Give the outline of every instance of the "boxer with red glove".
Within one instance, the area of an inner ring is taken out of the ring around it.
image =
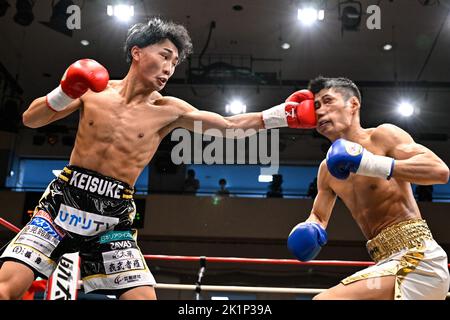
[[[95,92],[101,92],[106,88],[109,80],[109,74],[105,67],[104,67],[96,61],[91,59],[83,59],[75,62],[67,69],[58,87],[49,93],[46,97],[47,106],[52,110],[57,112],[65,109],[71,102],[80,97],[89,89]]]
[[[267,129],[282,127],[309,129],[315,128],[317,124],[314,105],[314,96],[309,90],[301,90],[295,92],[288,97],[285,102],[262,112],[264,127]]]

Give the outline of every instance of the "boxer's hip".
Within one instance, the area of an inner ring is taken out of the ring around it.
[[[401,222],[383,229],[376,237],[367,242],[367,248],[369,253],[376,264],[352,275],[341,281],[345,286],[356,281],[374,279],[367,282],[371,287],[377,288],[377,278],[387,276],[395,276],[395,286],[394,299],[445,299],[448,290],[450,278],[449,276],[447,256],[445,252],[434,239],[425,221],[420,219],[414,219]]]
[[[378,262],[387,258],[394,254],[406,249],[412,249],[421,246],[425,240],[433,240],[433,237],[429,228],[425,220],[419,219],[410,219],[384,228],[377,236],[367,242],[366,246],[369,254],[374,261]]]
[[[83,236],[93,236],[109,230],[118,225],[125,227],[130,226],[134,218],[135,212],[135,207],[133,199],[134,188],[125,183],[120,181],[83,168],[71,166],[66,166],[57,178],[51,182],[39,203],[39,207],[51,215],[57,225],[73,234],[77,234]]]

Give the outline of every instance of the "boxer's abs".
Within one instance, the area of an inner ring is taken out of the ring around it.
[[[159,141],[151,145],[145,150],[139,151],[139,147],[132,151],[126,149],[130,148],[130,144],[126,145],[122,143],[104,143],[92,141],[87,146],[83,142],[77,143],[81,146],[75,146],[70,157],[70,164],[97,172],[124,182],[134,187],[134,185],[141,172],[148,163],[155,152]]]
[[[335,183],[332,187],[335,192],[342,200],[349,210],[367,239],[371,239],[387,226],[406,220],[414,218],[420,218],[420,213],[409,183],[392,179],[388,181],[381,179],[352,175],[349,181]]]
[[[161,139],[159,135],[152,126],[151,120],[144,124],[139,118],[123,120],[119,118],[106,120],[102,118],[92,116],[88,118],[81,118],[78,130],[74,148],[71,155],[70,164],[95,171],[105,175],[127,183],[133,186],[143,169],[151,159],[156,151]]]
[[[116,90],[110,88],[101,93],[88,95],[83,98],[83,102],[75,145],[71,155],[70,164],[95,171],[133,186],[142,171],[154,155],[161,141],[159,131],[173,121],[174,117],[167,108],[158,107],[148,103],[133,103],[125,104],[123,97],[118,94]]]

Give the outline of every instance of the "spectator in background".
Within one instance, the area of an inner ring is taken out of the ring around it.
[[[266,194],[267,199],[268,198],[273,198],[271,197],[278,198],[283,198],[282,184],[283,180],[282,175],[280,174],[274,174],[273,177],[272,181],[269,186],[269,190]]]
[[[196,174],[195,171],[193,169],[189,169],[187,172],[187,177],[184,183],[184,187],[183,189],[184,193],[193,194],[195,195],[200,186],[199,180],[195,178]]]
[[[309,187],[307,192],[307,196],[310,198],[314,199],[316,196],[318,192],[317,187],[317,177],[315,177],[313,181],[309,184]]]
[[[217,196],[224,197],[228,197],[230,196],[230,192],[229,191],[226,187],[227,182],[226,179],[223,178],[219,180],[219,183],[220,189],[216,191],[215,195]]]
[[[417,185],[415,190],[416,198],[417,196],[417,201],[422,202],[431,202],[433,199],[433,186],[431,185]]]

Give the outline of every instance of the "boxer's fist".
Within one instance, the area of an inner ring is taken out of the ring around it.
[[[90,59],[83,59],[75,62],[67,69],[60,83],[60,86],[47,95],[47,103],[50,108],[56,111],[61,111],[72,101],[80,97],[90,89],[95,92],[103,91],[107,86],[109,79],[108,70],[100,64],[94,60]]]
[[[280,127],[284,127],[308,129],[315,128],[317,124],[314,105],[314,95],[309,90],[301,90],[294,93],[287,98],[285,102],[262,112],[264,127],[268,129]]]
[[[88,89],[90,89],[95,92],[102,92],[106,87],[109,80],[109,74],[105,67],[94,60],[90,59],[83,59],[77,61],[68,68],[60,83],[63,91],[65,93],[70,97],[74,99],[81,97]]]
[[[342,180],[347,179],[351,172],[362,175],[388,179],[392,176],[394,165],[394,159],[389,157],[374,155],[359,144],[342,139],[338,139],[331,146],[327,153],[326,162],[329,172],[335,177]]]
[[[285,109],[287,117],[287,122],[289,127],[294,128],[312,129],[316,127],[317,123],[314,104],[314,96],[311,91],[305,90],[300,90],[290,95],[285,101],[286,105]]]
[[[313,259],[317,256],[321,249],[321,247],[325,245],[327,241],[327,234],[325,230],[320,224],[313,222],[302,222],[295,226],[290,233],[287,242],[288,248],[291,252],[298,260],[303,261],[308,261]]]

